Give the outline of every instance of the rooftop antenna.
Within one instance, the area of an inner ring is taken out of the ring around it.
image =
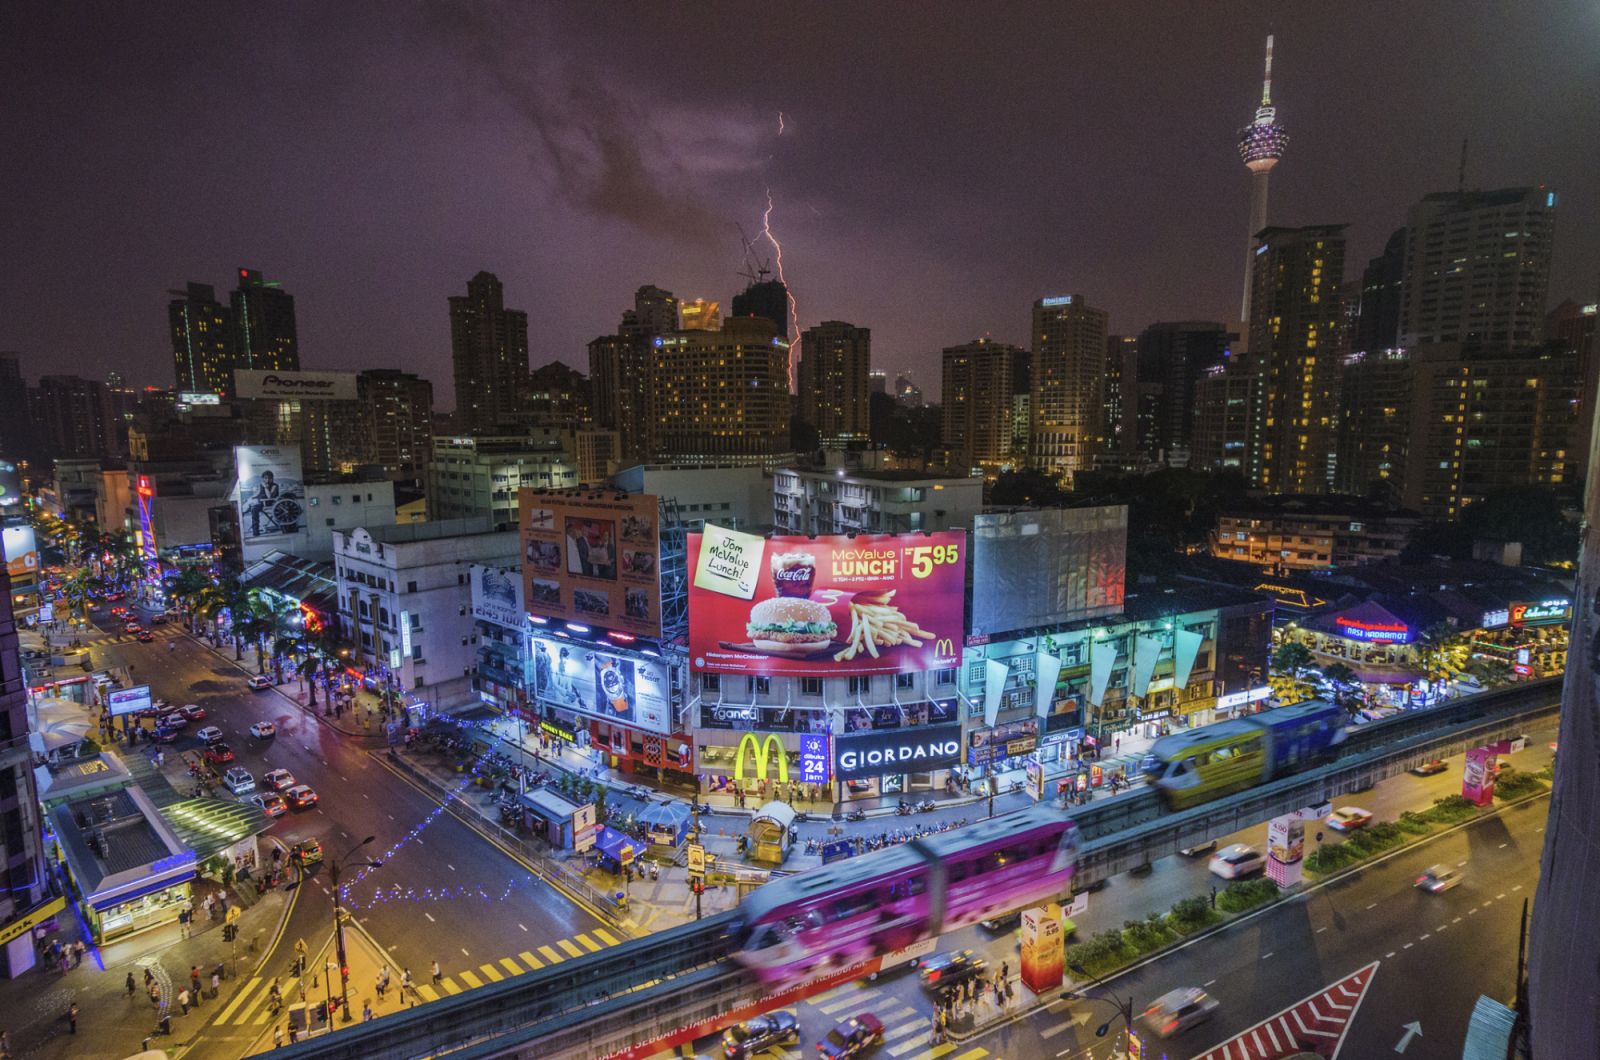
[[[1461,148],[1458,172],[1458,193],[1464,193],[1465,186],[1468,152],[1468,138],[1463,137]]]

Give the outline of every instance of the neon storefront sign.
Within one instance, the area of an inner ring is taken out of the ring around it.
[[[1510,610],[1510,622],[1514,625],[1564,621],[1570,617],[1570,602],[1563,599],[1552,599],[1536,603],[1512,603]]]
[[[1336,616],[1334,622],[1341,634],[1348,639],[1380,643],[1408,643],[1413,639],[1410,627],[1401,622],[1383,622],[1349,618],[1342,616]]]

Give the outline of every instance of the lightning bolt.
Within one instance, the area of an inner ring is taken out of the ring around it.
[[[770,221],[774,208],[774,202],[770,187],[766,187],[767,206],[762,216],[762,226],[761,235],[767,239],[774,249],[777,278],[785,287],[789,307],[790,331],[785,337],[790,343],[788,363],[788,380],[791,393],[796,389],[795,358],[799,344],[799,323],[797,302],[784,274],[783,251],[781,244],[772,232]]]

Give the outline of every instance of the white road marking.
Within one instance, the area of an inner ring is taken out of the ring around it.
[[[1457,916],[1450,923],[1460,923],[1463,917]]]
[[[447,863],[447,867],[452,871],[456,871],[455,867],[451,864]]]
[[[1413,947],[1413,943],[1408,942],[1403,945],[1402,949],[1409,949]]]
[[[471,956],[469,952],[464,946],[461,950],[462,953],[467,956]]]
[[[1372,903],[1369,903],[1365,908],[1368,910],[1375,908],[1377,903],[1376,902]]]
[[[429,912],[424,911],[425,917],[431,922],[437,922],[433,916]]]
[[[1496,895],[1496,899],[1504,899],[1506,896],[1506,894],[1502,892],[1502,893]]]
[[[1395,955],[1395,951],[1389,951],[1386,955],[1386,959],[1392,959]]]
[[[1429,938],[1432,937],[1432,933],[1425,933],[1419,937],[1419,941],[1425,941]]]
[[[1512,889],[1513,892],[1522,890],[1523,885],[1514,885]]]
[[[530,930],[527,927],[519,922],[518,924],[519,928],[525,932],[527,932]]]
[[[1502,843],[1498,845],[1498,849],[1503,849],[1507,847],[1509,843]]]
[[[391,821],[395,820],[395,818],[393,814],[389,814],[387,815]]]
[[[1316,929],[1316,933],[1322,933],[1326,931],[1328,927],[1324,926]]]
[[[1204,987],[1209,987],[1215,983],[1217,979],[1213,979],[1203,984]]]
[[[1261,960],[1267,959],[1274,955],[1272,950],[1262,955]]]

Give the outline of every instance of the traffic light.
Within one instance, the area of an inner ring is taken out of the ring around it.
[[[350,974],[348,965],[342,965],[340,969],[342,980],[348,980]]]
[[[692,882],[692,893],[696,895],[700,895],[704,893],[704,883],[700,880],[697,879]]]

